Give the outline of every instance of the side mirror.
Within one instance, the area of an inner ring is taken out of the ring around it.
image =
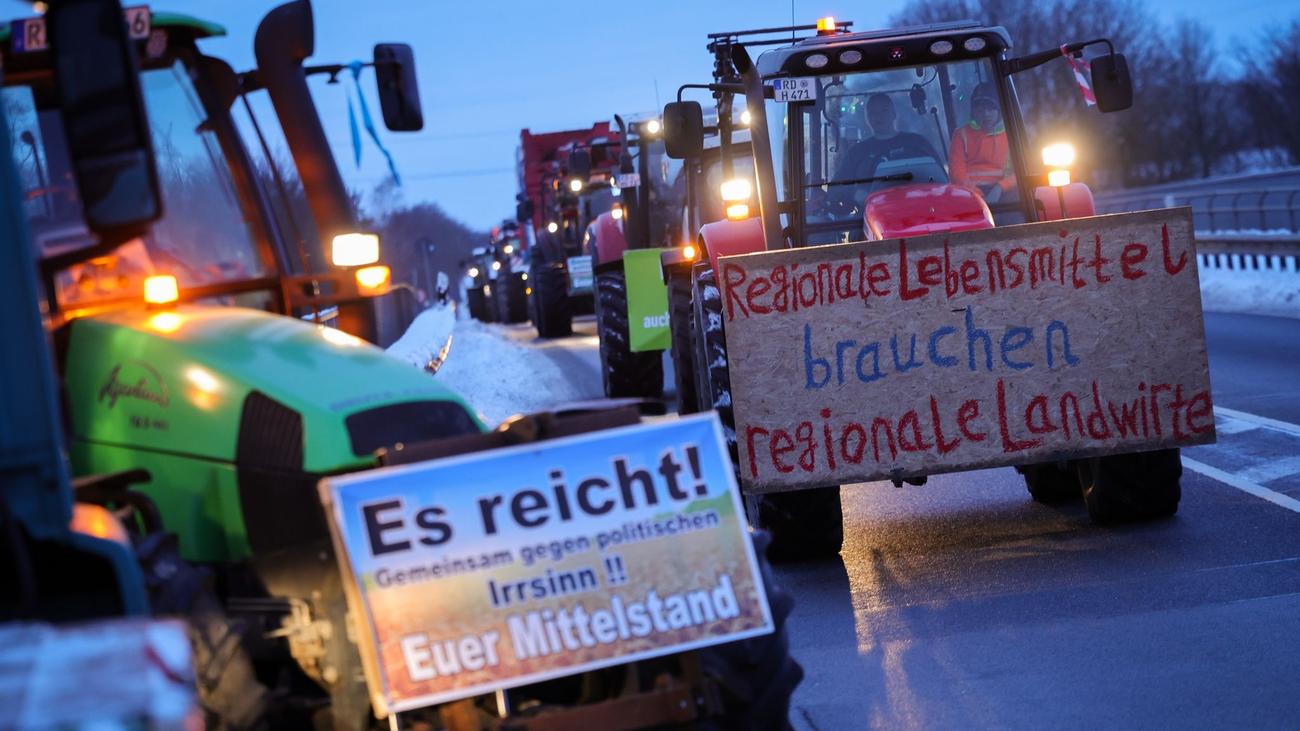
[[[413,50],[408,44],[381,43],[374,46],[374,65],[381,108],[386,127],[393,131],[419,131],[424,127],[417,83]]]
[[[116,245],[146,233],[148,225],[163,214],[153,149],[139,81],[138,67],[119,0],[64,0],[51,4],[45,17],[68,147],[87,226],[99,236],[102,247]]]
[[[592,165],[592,161],[590,151],[586,149],[576,149],[569,153],[566,167],[570,176],[580,179],[585,183],[590,176]]]
[[[663,108],[663,137],[667,156],[673,159],[697,158],[702,154],[704,129],[702,106],[696,101],[671,102]]]
[[[1093,91],[1098,108],[1102,112],[1112,112],[1127,109],[1132,105],[1133,95],[1131,76],[1125,57],[1120,54],[1106,54],[1091,60],[1091,78]]]

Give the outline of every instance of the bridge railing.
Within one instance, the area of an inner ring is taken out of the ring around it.
[[[1199,266],[1203,269],[1219,269],[1237,271],[1266,271],[1285,272],[1294,274],[1300,271],[1300,234],[1278,235],[1228,235],[1209,232],[1197,232],[1196,237]]]

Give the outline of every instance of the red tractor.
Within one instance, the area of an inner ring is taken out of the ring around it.
[[[1013,58],[1008,31],[969,20],[881,31],[849,32],[850,25],[823,18],[817,25],[715,34],[709,39],[716,58],[714,83],[704,85],[720,98],[741,97],[749,114],[754,180],[722,183],[728,219],[702,224],[695,239],[705,254],[693,270],[689,296],[676,288],[671,309],[693,310],[692,357],[674,352],[675,359],[701,366],[698,408],[717,408],[725,424],[734,425],[721,292],[715,274],[719,257],[769,250],[910,237],[1065,218],[1093,215],[1092,195],[1082,183],[1044,186],[1045,175],[1033,166],[1012,76],[1063,56],[1077,58],[1091,46],[1105,45],[1108,51],[1091,59],[1091,90],[1101,112],[1119,111],[1131,105],[1132,90],[1127,65],[1105,39],[1067,44],[1041,52]],[[1018,466],[1035,501],[1052,502],[1082,493],[1093,518],[1100,521],[1170,515],[1178,508],[1181,470],[1177,448]],[[837,553],[843,540],[838,485],[812,486],[798,491],[747,495],[750,521],[774,533],[773,555],[824,555]],[[696,166],[703,157],[704,119],[698,102],[680,101],[667,105],[663,117],[667,154]],[[774,46],[755,59],[748,50],[756,46]]]

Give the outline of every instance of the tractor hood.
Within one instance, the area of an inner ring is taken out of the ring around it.
[[[873,240],[912,237],[938,233],[993,228],[993,220],[987,204],[976,189],[962,185],[927,183],[895,187],[873,193],[867,197],[864,209],[864,222],[867,238]]]
[[[190,306],[166,311],[123,311],[70,322],[65,373],[74,439],[86,442],[158,451],[232,463],[258,458],[297,471],[319,474],[372,465],[372,452],[381,447],[483,428],[463,401],[427,374],[348,334],[295,319],[243,308]]]

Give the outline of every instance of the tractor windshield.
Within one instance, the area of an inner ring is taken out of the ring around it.
[[[142,71],[141,84],[152,134],[165,213],[144,239],[127,243],[109,255],[72,265],[58,274],[55,283],[60,306],[73,308],[119,300],[141,301],[144,277],[163,273],[175,275],[181,288],[199,288],[266,276],[253,233],[239,205],[226,158],[212,130],[184,65],[178,61],[172,66]],[[72,251],[93,243],[83,222],[79,197],[74,183],[56,99],[48,82],[27,86],[10,86],[3,91],[13,153],[26,194],[25,204],[32,236],[44,257]]]
[[[614,187],[604,183],[598,183],[591,185],[584,189],[579,201],[580,213],[580,225],[583,230],[600,215],[610,211],[618,201]]]
[[[772,141],[775,172],[787,210],[795,211],[805,239],[799,245],[863,240],[863,208],[868,195],[883,189],[905,185],[954,183],[976,187],[990,204],[1018,197],[1003,120],[1004,109],[989,59],[815,77],[815,101],[793,103],[767,102],[768,125]]]

